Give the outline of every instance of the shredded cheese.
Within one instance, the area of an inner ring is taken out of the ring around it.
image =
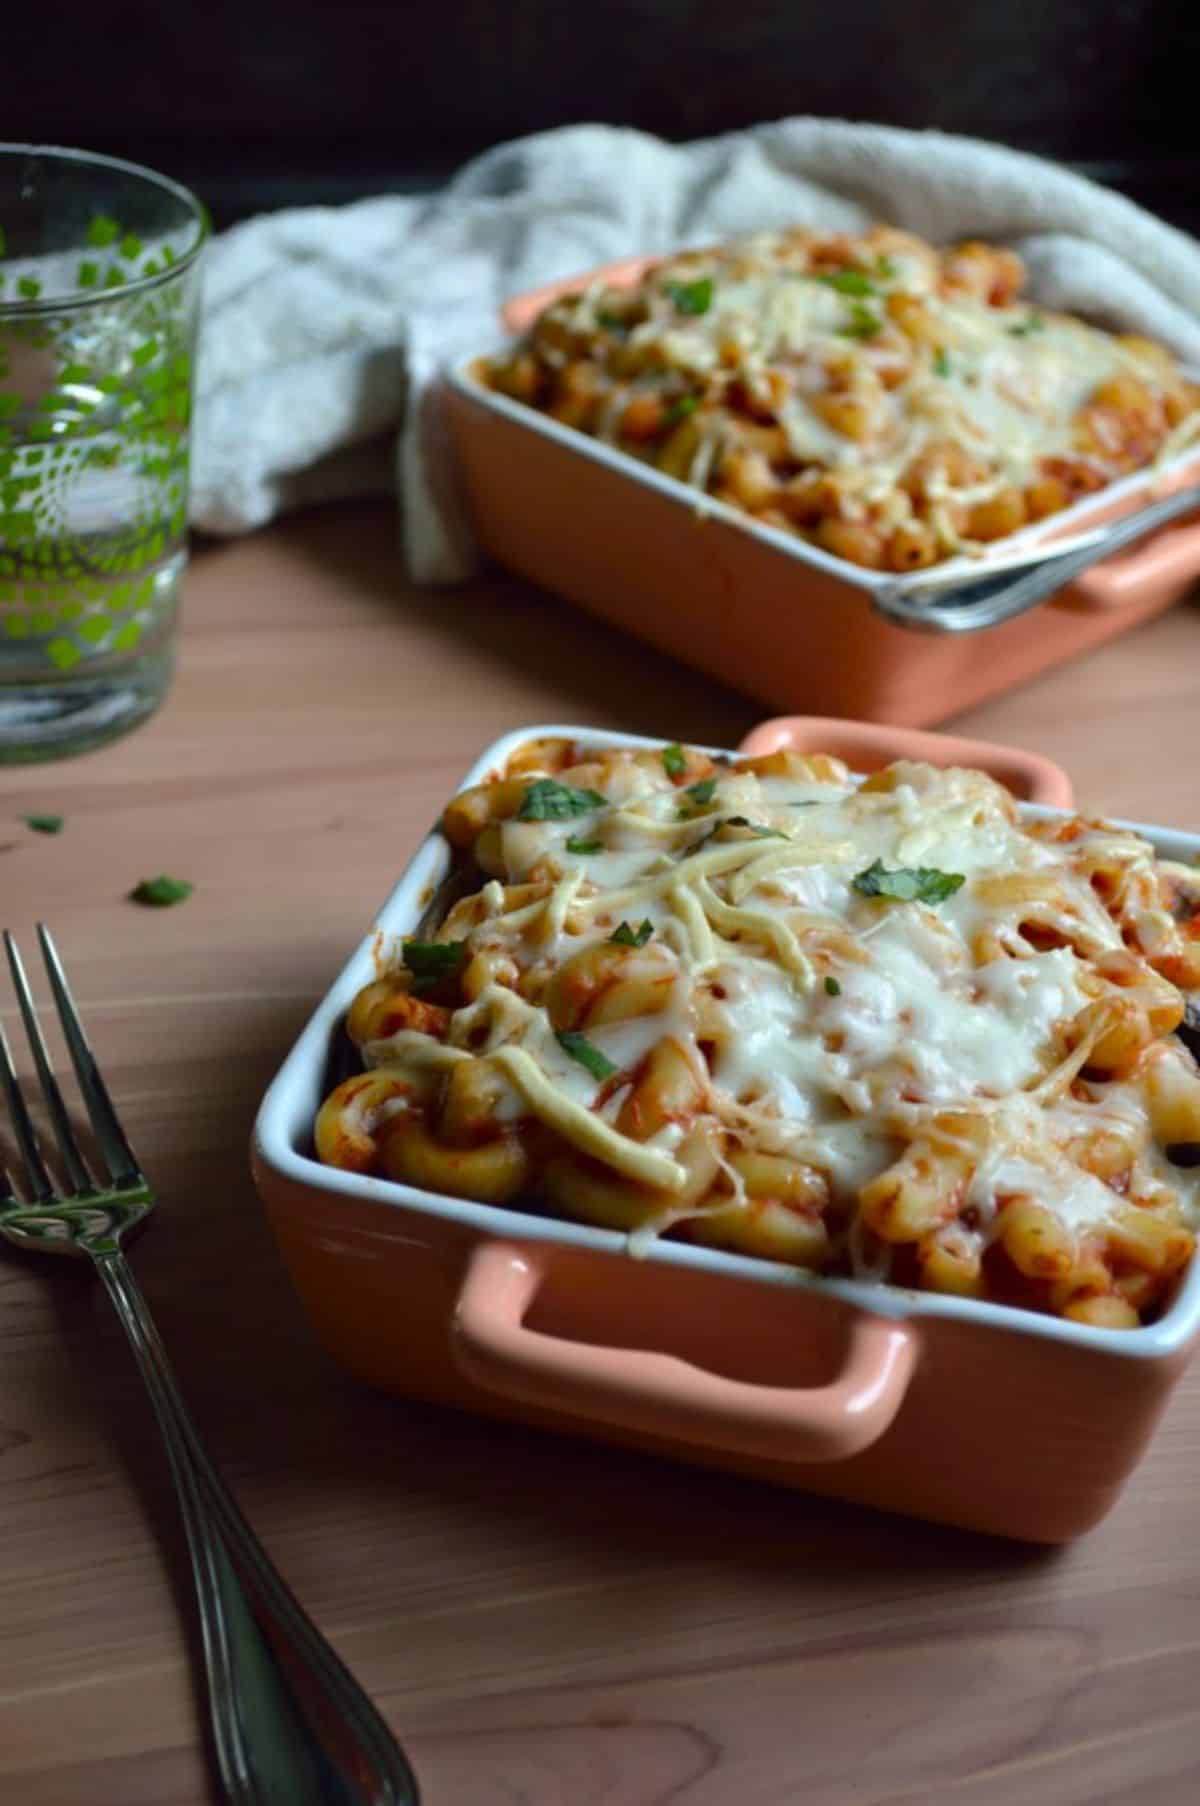
[[[424,1108],[439,1074],[480,1059],[504,1085],[493,1111],[506,1130],[532,1116],[566,1145],[649,1193],[635,1246],[713,1212],[745,1223],[745,1247],[757,1248],[758,1204],[800,1164],[825,1190],[835,1224],[829,1256],[857,1274],[886,1277],[895,1253],[862,1216],[857,1202],[908,1153],[931,1168],[952,1155],[970,1177],[956,1203],[954,1258],[976,1258],[1003,1229],[1009,1200],[1031,1194],[1075,1240],[1108,1232],[1138,1198],[1158,1212],[1167,1198],[1181,1223],[1200,1228],[1200,1169],[1174,1166],[1157,1136],[1135,1030],[1128,1062],[1096,1069],[1103,1048],[1119,1037],[1132,1005],[1170,1022],[1173,987],[1154,967],[1184,958],[1176,901],[1194,882],[1188,868],[1162,864],[1136,834],[1097,823],[1026,825],[1000,787],[979,774],[902,762],[863,787],[834,761],[713,769],[703,782],[676,788],[662,763],[616,750],[587,759],[579,779],[600,796],[583,837],[575,819],[524,821],[502,844],[507,869],[453,909],[440,933],[491,959],[493,977],[449,1014],[444,1036],[407,1030],[365,1044],[367,1063],[420,1081],[385,1108]],[[1180,1083],[1192,1086],[1200,1142],[1200,1079],[1178,1045],[1160,1037],[1153,1054],[1180,1062]],[[1104,1165],[1086,1164],[1092,1143],[1105,1146]],[[696,1170],[695,1136],[709,1164]]]
[[[994,540],[1135,468],[1166,462],[1200,441],[1200,394],[1159,347],[1017,299],[1023,270],[1013,252],[986,246],[938,250],[909,234],[879,226],[858,237],[799,231],[769,232],[652,266],[631,291],[599,285],[554,300],[514,355],[484,365],[490,382],[543,408],[567,401],[574,424],[643,458],[652,454],[670,474],[809,537],[822,517],[850,521],[885,537],[917,521],[934,536],[937,557],[980,554]],[[790,508],[789,481],[798,474],[824,477],[824,505],[811,515]],[[590,414],[574,389],[559,390],[581,368],[596,402]],[[814,535],[827,549],[854,558],[851,545]],[[531,355],[541,367],[541,382],[521,381]],[[1010,505],[989,523],[986,509],[1003,497]],[[912,569],[899,552],[887,569]]]

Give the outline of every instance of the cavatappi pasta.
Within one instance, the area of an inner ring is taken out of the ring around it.
[[[1174,1032],[1200,979],[1200,874],[1160,859],[1140,836],[1093,820],[1022,821],[1006,791],[981,773],[900,762],[858,784],[837,758],[786,753],[725,761],[677,746],[597,751],[559,739],[530,742],[495,779],[455,797],[443,828],[479,886],[454,905],[432,941],[402,941],[351,1005],[347,1026],[367,1069],[341,1083],[319,1111],[315,1145],[323,1161],[452,1195],[504,1204],[518,1200],[628,1233],[633,1251],[661,1233],[815,1269],[1031,1307],[1108,1328],[1152,1319],[1194,1250],[1200,1187],[1200,1070]]]
[[[669,258],[630,287],[595,285],[549,305],[516,348],[479,366],[487,385],[855,564],[902,573],[975,551],[1200,437],[1200,393],[1161,347],[1143,338],[1117,335],[1018,300],[1025,271],[1014,252],[975,241],[940,250],[910,234],[881,225],[859,236],[795,230]]]

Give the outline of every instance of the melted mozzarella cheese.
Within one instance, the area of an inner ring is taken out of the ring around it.
[[[1076,1233],[1111,1219],[1115,1202],[1112,1190],[1095,1177],[1061,1157],[1057,1157],[1052,1149],[1045,1149],[1033,1157],[1017,1152],[1004,1152],[994,1159],[985,1159],[977,1169],[968,1196],[984,1222],[993,1223],[1000,1203],[1017,1196],[1026,1196],[1051,1210],[1067,1228]]]
[[[727,435],[745,426],[742,402],[725,403],[730,379],[750,398],[755,422],[775,421],[795,464],[836,473],[842,514],[898,525],[913,515],[902,477],[925,446],[956,446],[981,464],[971,479],[952,480],[943,466],[927,475],[928,522],[937,531],[943,552],[978,544],[961,536],[950,516],[950,504],[985,501],[1009,486],[1025,488],[1045,472],[1045,460],[1066,458],[1089,465],[1103,483],[1129,469],[1120,424],[1099,411],[1081,438],[1081,413],[1106,384],[1129,376],[1160,391],[1167,369],[1143,343],[1114,335],[1072,316],[1039,312],[1024,302],[997,306],[943,283],[936,251],[861,261],[851,245],[843,270],[811,269],[797,235],[763,233],[707,254],[651,270],[637,287],[640,318],[622,333],[621,349],[632,354],[631,372],[594,426],[601,437],[620,439],[625,404],[632,393],[655,392],[667,371],[704,390],[707,403],[690,417],[698,439],[684,475],[704,487],[717,466]],[[596,286],[556,307],[585,343],[606,329],[610,292]],[[1200,434],[1200,412],[1184,403],[1185,417],[1161,445],[1164,457]],[[679,305],[679,290],[703,283],[703,307]],[[849,416],[829,407],[831,397],[860,403]]]
[[[937,1118],[965,1109],[975,1125],[970,1200],[985,1228],[1009,1197],[1028,1192],[1077,1233],[1105,1220],[1123,1203],[1119,1193],[1069,1158],[1066,1145],[1104,1128],[1125,1139],[1141,1170],[1179,1195],[1189,1220],[1200,1223],[1200,1174],[1167,1168],[1149,1133],[1141,1092],[1118,1082],[1091,1088],[1085,1103],[1051,1078],[1068,1067],[1084,1031],[1070,1032],[1097,996],[1090,949],[1122,949],[1121,930],[1100,904],[1086,874],[1091,854],[1142,870],[1153,850],[1129,832],[1091,825],[1066,843],[1037,837],[1016,820],[1006,794],[978,774],[905,763],[891,768],[889,788],[723,769],[699,786],[677,788],[618,758],[601,807],[566,821],[507,821],[499,838],[507,882],[527,887],[507,912],[501,885],[489,886],[475,944],[510,956],[517,971],[544,975],[523,997],[496,983],[453,1017],[450,1042],[478,1053],[517,1049],[503,1115],[510,1120],[530,1098],[568,1138],[579,1115],[557,1122],[552,1112],[592,1112],[604,1126],[604,1158],[631,1177],[684,1169],[669,1159],[683,1134],[670,1120],[651,1143],[633,1143],[626,1163],[616,1123],[647,1056],[665,1038],[677,1043],[696,1072],[709,1072],[706,1113],[729,1137],[804,1160],[826,1174],[836,1196],[848,1200]],[[573,956],[610,940],[622,921],[647,938],[641,960],[662,977],[655,1010],[613,1019],[579,997],[589,1054],[582,1061],[553,1026],[542,997],[547,978]],[[954,875],[959,887],[924,903],[871,894],[856,881],[879,869]],[[1042,947],[1019,933],[1024,921],[1058,924],[1067,944]],[[1030,902],[994,880],[1029,879]],[[678,1220],[667,1195],[656,1221]],[[527,901],[531,871],[545,894]],[[542,1076],[534,1087],[525,1056]],[[875,1259],[863,1243],[859,1265]]]

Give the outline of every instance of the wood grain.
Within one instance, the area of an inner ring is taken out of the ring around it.
[[[366,505],[317,513],[239,544],[202,550],[189,577],[181,675],[161,717],[127,741],[79,761],[0,775],[0,914],[26,937],[38,915],[55,925],[117,1098],[166,1202],[134,1259],[203,1431],[280,1568],[373,1693],[411,1751],[431,1806],[1012,1806],[1185,1806],[1200,1782],[1200,1572],[1193,1487],[1200,1462],[1200,1373],[1184,1382],[1127,1497],[1101,1529],[1062,1554],[1039,1553],[372,1395],[340,1375],[311,1341],[279,1266],[246,1174],[245,1146],[261,1088],[448,791],[481,744],[518,722],[572,720],[731,742],[756,718],[756,707],[512,581],[492,577],[447,597],[415,594],[400,577],[390,512]],[[0,1258],[0,1799],[26,1806],[196,1806],[211,1799],[191,1675],[191,1609],[174,1510],[150,1420],[117,1327],[85,1273]],[[1113,811],[1196,826],[1191,738],[1200,688],[1196,608],[1187,604],[1137,634],[955,723],[973,733],[1019,740],[1063,761]],[[133,882],[162,869],[196,882],[185,907],[149,913],[123,900]],[[25,810],[64,813],[61,837],[26,834]]]

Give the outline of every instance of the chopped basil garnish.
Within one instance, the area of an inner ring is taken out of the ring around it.
[[[717,782],[715,778],[708,778],[697,782],[687,787],[683,793],[697,805],[702,806],[711,802],[715,794]]]
[[[191,882],[161,875],[154,878],[141,880],[129,894],[131,900],[152,907],[167,907],[184,901],[192,894],[194,887]]]
[[[852,302],[849,319],[837,329],[841,335],[861,340],[868,340],[878,335],[882,328],[882,322],[873,310],[860,301]]]
[[[757,838],[790,838],[783,831],[754,822],[743,816],[734,816],[725,818],[725,826],[743,827],[749,829]]]
[[[619,945],[640,948],[648,941],[653,932],[653,925],[648,919],[644,919],[635,931],[624,919],[609,938],[611,942]]]
[[[596,318],[598,325],[608,330],[626,332],[628,331],[628,322],[620,315],[604,309],[597,311]]]
[[[860,895],[897,900],[938,903],[955,894],[966,880],[963,874],[945,872],[934,868],[900,868],[889,872],[877,858],[872,864],[852,879],[852,886]]]
[[[605,807],[607,799],[592,789],[579,789],[564,785],[553,779],[539,779],[530,785],[523,797],[516,816],[520,820],[566,820]]]
[[[694,395],[685,395],[673,402],[667,410],[665,418],[668,425],[675,425],[695,412],[699,404],[699,398]]]
[[[60,815],[48,814],[28,814],[23,817],[25,825],[33,831],[44,834],[55,835],[62,831],[64,824],[64,817]]]
[[[836,271],[819,274],[816,279],[843,294],[862,297],[876,294],[875,286],[861,270],[847,268]]]
[[[702,834],[685,849],[682,855],[684,859],[695,855],[713,840],[724,824],[719,819],[708,831]],[[680,819],[689,819],[685,811],[680,811]]]
[[[679,312],[694,316],[702,315],[708,311],[712,303],[714,289],[713,278],[706,276],[687,283],[667,283],[667,292]]]
[[[431,985],[457,972],[466,957],[466,942],[425,942],[413,939],[405,941],[402,948],[403,963],[413,975],[418,987]]]
[[[951,367],[949,358],[944,348],[938,348],[934,356],[933,363],[934,372],[940,377],[945,378],[951,374]]]
[[[682,857],[689,857],[703,848],[725,827],[741,827],[749,830],[757,838],[778,838],[790,840],[791,836],[781,830],[756,823],[744,816],[720,817],[706,833],[696,840],[685,851]],[[691,819],[686,811],[680,811],[680,819]]]
[[[571,835],[565,843],[567,853],[584,855],[597,853],[603,850],[604,844],[600,839],[588,838]]]
[[[878,277],[883,280],[892,280],[898,273],[897,266],[891,257],[886,254],[882,254],[877,257],[875,264],[875,271]]]
[[[663,767],[668,776],[675,778],[685,774],[687,766],[687,759],[683,747],[678,743],[672,743],[664,748],[661,755]]]
[[[831,997],[835,997],[841,994],[841,987],[839,981],[831,975],[827,975],[824,980],[824,989],[827,995]]]
[[[1038,331],[1044,330],[1045,322],[1041,314],[1034,310],[1021,322],[1014,325],[1008,329],[1010,336],[1025,336]]]
[[[556,1031],[556,1040],[568,1055],[587,1070],[598,1080],[604,1080],[618,1070],[617,1066],[580,1031]]]

